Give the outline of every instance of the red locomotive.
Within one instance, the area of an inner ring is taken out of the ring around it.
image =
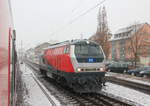
[[[97,43],[87,40],[74,40],[70,41],[67,41],[59,43],[54,44],[45,49],[43,54],[40,59],[40,67],[41,73],[42,73],[47,76],[51,77],[55,79],[61,83],[65,83],[66,84],[70,87],[74,89],[74,91],[81,92],[96,92],[96,91],[101,89],[103,85],[103,80],[105,76],[105,66],[103,62],[105,58],[104,52],[103,51],[101,47]]]

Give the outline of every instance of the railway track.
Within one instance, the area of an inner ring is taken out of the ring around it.
[[[125,86],[130,88],[135,89],[141,92],[148,94],[150,94],[150,85],[143,84],[136,82],[131,81],[118,78],[117,78],[113,76],[107,76],[106,79],[106,81],[117,84]]]
[[[131,102],[124,100],[123,101],[120,99],[113,97],[109,97],[109,95],[100,94],[96,93],[81,94],[73,92],[72,89],[71,89],[67,87],[62,86],[52,79],[43,77],[38,77],[38,76],[40,73],[38,69],[36,68],[37,66],[38,65],[30,64],[27,63],[36,73],[38,80],[40,80],[45,87],[51,92],[52,92],[55,97],[60,101],[63,106],[72,106],[70,105],[75,106],[132,106],[136,105],[132,102]]]
[[[68,106],[66,105],[71,106],[67,104],[70,103],[73,105],[78,106],[131,106],[135,105],[130,102],[130,104],[128,100],[128,102],[126,101],[122,101],[117,98],[113,98],[108,96],[109,95],[99,94],[94,93],[82,94],[76,93],[71,90],[72,89],[62,87],[62,86],[56,83],[56,82],[49,78],[44,78],[42,82],[43,82],[47,81],[46,82],[51,84],[51,85],[55,86],[55,90],[56,89],[61,92],[59,92],[59,97],[61,96],[65,97],[67,102],[64,106]],[[50,90],[51,91],[52,91],[49,85],[47,84],[45,84],[46,88]]]

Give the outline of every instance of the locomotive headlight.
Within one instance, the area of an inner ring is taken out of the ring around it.
[[[104,70],[104,68],[100,68],[100,71],[103,72]]]
[[[77,68],[77,71],[80,72],[81,72],[81,68]]]

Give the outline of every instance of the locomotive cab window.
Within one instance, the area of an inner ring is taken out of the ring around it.
[[[97,45],[95,45],[91,44],[93,45],[89,44],[85,45],[86,44],[82,45],[76,45],[75,48],[75,54],[78,55],[82,55],[95,56],[102,56],[103,58],[103,54],[101,48]]]
[[[69,47],[65,47],[64,52],[65,54],[69,53]]]
[[[95,44],[90,44],[92,43],[87,44],[83,43],[85,44],[76,44],[75,47],[75,55],[78,62],[83,63],[93,63],[102,62],[104,59],[104,55],[102,50],[100,46]]]

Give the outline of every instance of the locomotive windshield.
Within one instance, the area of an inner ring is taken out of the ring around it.
[[[83,42],[85,41],[77,43],[75,45],[75,53],[74,51],[77,61],[80,63],[95,63],[102,62],[104,59],[104,55],[102,50],[99,45],[92,42]]]
[[[103,54],[101,49],[98,45],[94,44],[86,44],[82,45],[84,44],[81,45],[79,44],[75,46],[75,53],[76,55],[89,56],[99,56],[103,57]]]

